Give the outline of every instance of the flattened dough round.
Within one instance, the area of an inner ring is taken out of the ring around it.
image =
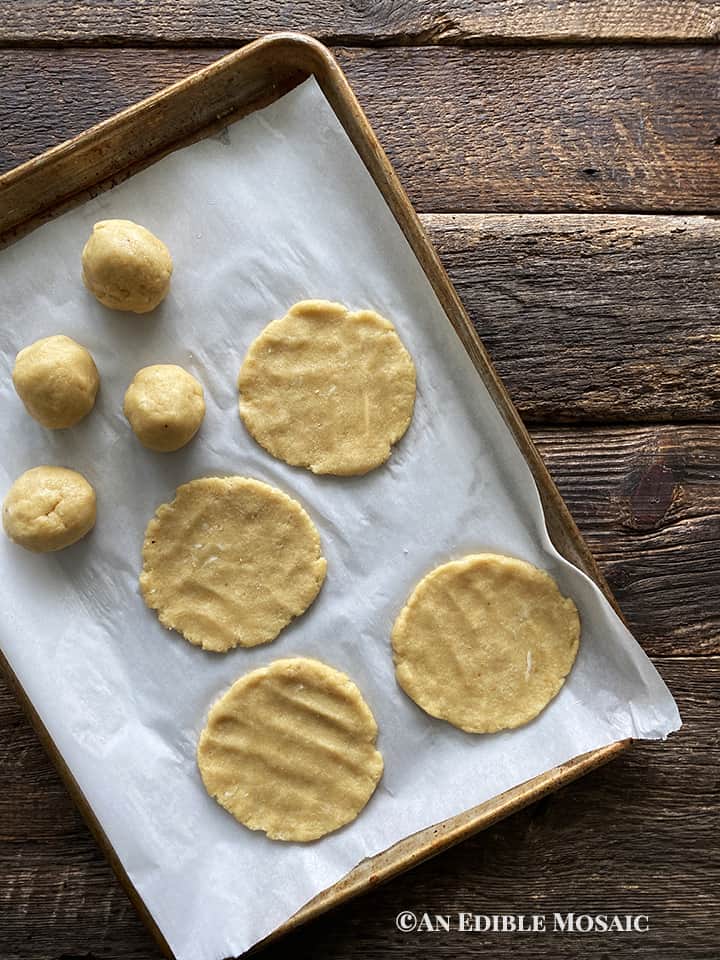
[[[574,601],[562,596],[554,580],[545,572],[524,561],[494,554],[477,554],[436,567],[419,583],[393,626],[392,641],[397,681],[407,694],[426,712],[471,733],[488,733],[524,725],[540,713],[560,689],[575,660],[579,644],[580,620]]]
[[[237,646],[249,647],[272,641],[291,620],[303,613],[316,597],[325,578],[326,567],[317,530],[307,513],[297,502],[279,490],[257,480],[234,476],[201,478],[178,487],[174,501],[160,506],[147,526],[143,548],[143,570],[140,577],[141,592],[148,606],[156,610],[162,624],[181,633],[188,641],[209,651],[224,652]]]
[[[198,744],[198,764],[207,792],[247,828],[264,831],[270,839],[290,841],[312,841],[354,820],[370,799],[383,772],[383,758],[375,747],[377,728],[374,718],[356,685],[346,675],[312,658],[279,659],[242,677],[213,705]]]
[[[31,469],[22,474],[11,487],[3,504],[3,526],[8,537],[14,542],[31,551],[41,553],[57,551],[74,544],[92,529],[96,520],[96,497],[94,489],[81,473],[62,467],[43,465]]]
[[[302,301],[291,308],[285,317],[271,322],[251,345],[239,373],[240,414],[249,432],[270,454],[292,465],[306,467],[316,474],[361,475],[387,461],[393,444],[405,434],[412,416],[416,388],[415,365],[390,322],[370,310],[350,312],[340,304],[323,301]]]

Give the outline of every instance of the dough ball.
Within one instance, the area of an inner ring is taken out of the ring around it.
[[[378,725],[356,685],[344,674],[316,660],[305,658],[281,659],[243,676],[213,705],[198,745],[198,764],[207,792],[240,822],[251,829],[264,831],[270,839],[301,842],[314,840],[354,820],[372,797],[383,771],[383,758],[375,747]]]
[[[124,402],[124,412],[140,442],[149,449],[161,452],[169,452],[177,450],[189,442],[198,431],[205,415],[204,391],[200,383],[180,366],[169,364],[147,366],[138,372],[126,392]]]
[[[300,504],[279,490],[257,480],[235,476],[199,478],[178,487],[174,501],[160,506],[146,528],[140,588],[146,604],[157,611],[162,624],[181,633],[189,642],[216,652],[224,652],[237,646],[249,647],[273,641],[290,621],[304,612],[317,597],[325,577],[326,567],[316,526]]]
[[[554,580],[545,572],[524,561],[496,554],[477,554],[436,567],[419,583],[393,626],[392,641],[397,680],[406,693],[426,712],[471,733],[488,733],[519,726],[533,720],[558,693],[575,660],[579,645],[580,621],[574,601],[562,596]]]
[[[91,235],[82,252],[82,274],[85,285],[102,304],[113,309],[143,314],[153,310],[166,297],[173,268],[172,258],[166,245],[144,227],[129,220],[104,220],[95,224]]]
[[[392,445],[406,432],[412,416],[416,389],[415,365],[390,322],[371,310],[351,312],[340,304],[324,301],[304,301],[293,306],[285,317],[271,322],[251,345],[239,374],[240,414],[249,432],[269,453],[291,465],[307,467],[316,474],[363,475],[388,460]]]
[[[85,348],[69,337],[62,335],[55,335],[37,341],[21,350],[17,355],[13,372],[13,383],[18,394],[31,416],[44,426],[51,429],[67,428],[76,424],[92,410],[99,385],[99,375],[91,354]]]
[[[3,526],[8,537],[17,544],[35,552],[48,552],[60,550],[78,541],[93,528],[96,518],[96,496],[92,486],[81,474],[73,470],[54,466],[38,466],[22,474],[10,488],[3,505]]]

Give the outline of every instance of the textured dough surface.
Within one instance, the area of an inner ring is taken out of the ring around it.
[[[392,445],[404,435],[412,416],[416,388],[415,365],[390,322],[372,311],[349,312],[343,305],[324,301],[304,301],[293,306],[283,318],[271,322],[251,345],[239,373],[240,414],[249,432],[269,453],[291,465],[307,467],[316,474],[357,475],[366,473],[388,460]]]
[[[182,367],[172,364],[159,364],[146,367],[138,371],[126,392],[124,400],[124,412],[136,436],[146,448],[160,452],[170,452],[178,450],[189,442],[199,430],[205,414],[204,392],[200,383]]]
[[[17,479],[6,496],[3,506],[3,526],[8,537],[16,543],[34,552],[48,552],[60,550],[78,541],[93,528],[96,518],[96,496],[92,486],[79,472],[61,467],[42,465],[27,471]]]
[[[173,266],[172,258],[166,245],[146,228],[130,220],[114,219],[97,222],[82,252],[82,275],[85,285],[103,305],[113,309],[143,314],[156,308],[168,293]]]
[[[312,841],[354,820],[372,796],[383,771],[382,755],[374,748],[378,730],[373,716],[356,685],[344,674],[316,660],[306,658],[281,659],[242,677],[213,705],[198,745],[198,764],[207,792],[240,822],[251,829],[264,831],[271,839],[291,841]]]
[[[86,416],[93,408],[99,386],[99,375],[92,357],[86,348],[67,336],[55,335],[37,341],[21,350],[16,357],[13,373],[13,383],[18,394],[30,415],[45,427],[52,429],[61,429],[73,426]]]
[[[397,680],[406,693],[426,712],[471,733],[487,733],[520,726],[532,720],[558,693],[575,660],[579,644],[580,620],[573,600],[562,596],[554,580],[545,572],[523,561],[495,554],[477,554],[435,568],[418,584],[394,625],[392,641]]]
[[[213,477],[194,480],[179,487],[173,502],[161,505],[146,529],[140,587],[148,607],[157,610],[161,624],[182,634],[189,642],[215,652],[224,652],[237,646],[249,647],[272,641],[291,620],[303,613],[316,597],[325,578],[326,562],[322,556],[319,536],[314,524],[301,505],[276,488],[256,480],[240,477]]]

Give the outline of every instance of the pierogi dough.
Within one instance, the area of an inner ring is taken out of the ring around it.
[[[169,289],[173,265],[169,250],[161,240],[143,226],[128,220],[115,219],[97,222],[82,252],[82,274],[85,285],[103,305],[113,309],[141,314],[151,311],[164,299]]]
[[[488,733],[524,725],[540,713],[560,689],[575,660],[579,644],[580,620],[573,600],[562,596],[554,580],[545,572],[523,561],[495,554],[477,554],[436,567],[417,585],[391,631],[397,682],[425,712],[471,733]]]
[[[3,526],[8,537],[17,544],[33,552],[48,552],[60,550],[78,541],[93,528],[96,518],[96,496],[92,486],[79,472],[57,466],[39,466],[23,473],[12,486],[3,503]]]
[[[253,830],[262,830],[271,839],[290,841],[312,841],[353,821],[371,798],[384,769],[382,757],[375,747],[377,728],[373,715],[356,686],[346,675],[312,658],[281,659],[243,676],[213,705],[198,744],[198,765],[206,790],[238,821]]]
[[[93,408],[99,385],[99,375],[92,357],[85,347],[65,335],[54,335],[37,341],[22,349],[17,355],[13,372],[13,383],[18,394],[30,415],[46,428],[59,429],[73,426],[86,416]]]
[[[292,465],[306,467],[316,474],[363,475],[388,460],[392,445],[406,432],[412,416],[416,388],[415,365],[390,322],[370,310],[350,312],[342,305],[324,301],[306,301],[295,304],[283,318],[271,322],[251,345],[239,373],[240,414],[249,432],[270,454]]]
[[[162,364],[145,367],[138,371],[126,392],[124,400],[124,412],[135,434],[146,448],[161,452],[170,452],[178,450],[189,442],[199,429],[205,414],[204,392],[200,383],[190,374],[181,367],[173,364]]]
[[[317,530],[302,506],[284,493],[258,480],[234,476],[201,478],[178,487],[174,501],[160,506],[146,529],[140,587],[147,606],[156,610],[162,624],[181,633],[188,641],[210,651],[224,652],[238,646],[249,647],[272,641],[291,620],[304,612],[317,596],[325,577],[326,567]]]

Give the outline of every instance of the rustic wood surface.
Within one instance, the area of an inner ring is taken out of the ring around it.
[[[655,661],[679,702],[685,727],[665,744],[640,744],[611,764],[262,952],[261,957],[456,957],[607,958],[715,960],[720,940],[719,780],[720,606],[720,220],[720,108],[717,93],[720,4],[711,0],[558,0],[344,3],[208,0],[160,0],[156,3],[15,1],[2,4],[0,30],[0,170],[12,166],[217,57],[221,51],[274,28],[305,29],[331,42],[418,209],[464,301],[640,642]],[[159,954],[97,849],[11,695],[0,685],[0,960],[150,960]],[[649,914],[649,933],[599,936],[400,934],[393,920],[404,909],[423,913],[612,912]]]
[[[151,4],[128,0],[63,0],[51,4],[45,0],[12,0],[4,5],[0,38],[5,44],[62,45],[81,43],[112,44],[241,44],[270,31],[292,29],[312,34],[327,43],[406,44],[468,44],[518,40],[627,40],[704,41],[717,39],[720,29],[720,16],[715,0],[557,0],[495,0],[479,3],[468,0],[425,0],[421,2],[382,0],[317,3],[310,0],[298,0],[291,4],[268,0],[156,0]]]
[[[514,400],[527,422],[720,420],[720,338],[718,334],[718,302],[720,298],[720,221],[709,217],[608,215],[432,215],[423,218],[449,273]]]
[[[720,99],[716,92],[720,50],[717,46],[639,46],[635,45],[520,48],[339,48],[334,50],[417,209],[429,212],[579,211],[712,212],[720,203]],[[0,50],[0,163],[5,170],[220,56],[228,50],[192,49],[115,50],[78,48],[58,50]]]

